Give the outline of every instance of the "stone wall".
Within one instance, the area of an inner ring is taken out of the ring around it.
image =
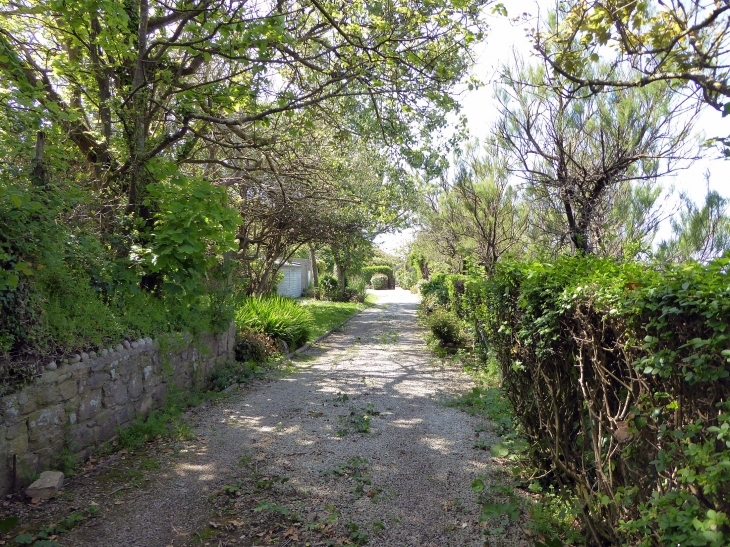
[[[20,482],[33,474],[50,468],[65,448],[78,457],[84,457],[98,444],[116,437],[117,428],[130,425],[138,415],[145,416],[162,405],[171,384],[186,392],[204,386],[214,368],[234,358],[235,331],[233,324],[228,331],[217,335],[204,335],[194,340],[183,336],[165,336],[154,341],[149,338],[121,344],[101,351],[100,355],[83,353],[57,364],[53,361],[45,367],[42,377],[20,391],[0,398],[0,495],[7,493],[13,486],[13,456],[17,454],[17,470]]]

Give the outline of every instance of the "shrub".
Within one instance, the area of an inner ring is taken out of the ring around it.
[[[389,285],[388,286],[389,281],[387,275],[379,273],[375,273],[372,277],[370,281],[373,289],[377,290],[388,289]]]
[[[423,297],[423,288],[428,282],[427,280],[421,279],[415,283],[414,288],[416,293],[422,295]]]
[[[263,373],[262,369],[258,367],[254,361],[247,361],[245,362],[226,362],[225,365],[214,370],[211,375],[211,388],[215,391],[221,391],[234,384],[244,384],[257,374]]]
[[[349,285],[346,290],[345,297],[346,301],[364,303],[366,296],[367,284],[364,278],[359,275],[349,279]]]
[[[415,286],[417,282],[417,276],[415,271],[409,271],[405,266],[397,271],[396,276],[397,285],[402,288],[406,290],[412,290]]]
[[[721,546],[730,541],[730,373],[727,362],[730,355],[730,283],[728,279],[730,259],[724,258],[705,265],[694,263],[654,266],[636,263],[620,264],[607,259],[572,257],[550,264],[501,264],[491,279],[467,282],[463,305],[500,363],[505,390],[524,433],[532,445],[534,462],[562,485],[568,485],[579,499],[581,514],[596,544]]]
[[[318,293],[319,299],[334,301],[338,299],[339,288],[337,279],[330,275],[326,275],[321,277],[319,281]]]
[[[425,320],[428,327],[434,337],[442,347],[456,346],[460,344],[461,338],[460,334],[461,330],[457,316],[452,312],[442,308],[438,308],[426,316]]]
[[[420,284],[420,293],[425,299],[430,297],[436,305],[447,306],[449,301],[448,290],[445,283],[446,278],[446,274],[434,274],[431,279]]]
[[[459,315],[462,311],[461,306],[461,300],[465,290],[465,284],[468,279],[468,276],[456,274],[445,275],[444,284],[448,298],[448,306]]]
[[[395,280],[392,268],[386,265],[375,265],[373,266],[366,266],[361,269],[361,275],[368,283],[372,284],[372,277],[376,274],[384,274],[387,278],[387,286],[383,288],[395,288]]]
[[[277,349],[275,341],[264,333],[258,332],[251,330],[239,330],[236,334],[235,356],[236,362],[243,362],[252,361],[256,363],[263,363],[270,357],[277,353]]]
[[[235,313],[235,320],[237,329],[257,332],[279,340],[283,340],[292,350],[304,344],[311,336],[313,322],[308,310],[292,299],[277,295],[249,297],[241,303]]]

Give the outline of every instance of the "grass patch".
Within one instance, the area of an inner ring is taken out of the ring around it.
[[[377,296],[368,294],[364,303],[348,302],[334,302],[310,299],[300,301],[310,313],[313,319],[312,333],[313,339],[325,334],[333,329],[351,317],[368,307],[374,306],[377,300]]]

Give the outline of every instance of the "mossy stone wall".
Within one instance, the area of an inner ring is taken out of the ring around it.
[[[149,338],[123,344],[102,351],[103,355],[83,354],[59,364],[50,363],[36,381],[17,392],[0,398],[0,496],[13,488],[13,458],[17,455],[17,472],[20,484],[33,474],[50,468],[58,456],[66,450],[80,458],[88,455],[95,446],[116,436],[118,428],[128,426],[139,415],[145,416],[163,404],[166,394],[173,387],[184,392],[204,387],[216,367],[234,358],[235,329],[232,323],[228,331],[215,335],[203,335],[196,338],[180,335],[164,335],[155,340]]]

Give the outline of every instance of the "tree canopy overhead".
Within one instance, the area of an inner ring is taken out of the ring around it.
[[[551,24],[537,30],[534,35],[535,47],[557,72],[571,83],[573,89],[588,88],[595,91],[607,86],[620,87],[641,87],[660,81],[683,85],[688,84],[700,92],[705,102],[726,113],[730,112],[730,84],[727,79],[730,74],[730,2],[726,0],[690,0],[684,3],[680,0],[571,0],[558,4]],[[616,71],[598,75],[589,73],[591,63],[597,62],[601,56],[610,59]]]
[[[411,0],[386,2],[279,1],[226,1],[204,0],[164,2],[142,0],[125,2],[64,0],[49,3],[30,1],[0,3],[5,23],[0,33],[0,69],[7,99],[35,113],[46,122],[59,124],[85,160],[108,185],[125,183],[130,204],[136,204],[151,161],[164,156],[179,162],[192,157],[210,145],[219,145],[235,156],[236,150],[256,145],[256,125],[279,113],[309,108],[335,99],[351,116],[339,121],[355,131],[363,131],[376,120],[380,133],[396,144],[411,145],[416,137],[403,129],[412,127],[431,128],[444,124],[443,113],[457,107],[447,91],[466,72],[470,44],[481,37],[480,10],[488,0],[417,2]],[[224,128],[238,137],[237,143],[225,138]]]

